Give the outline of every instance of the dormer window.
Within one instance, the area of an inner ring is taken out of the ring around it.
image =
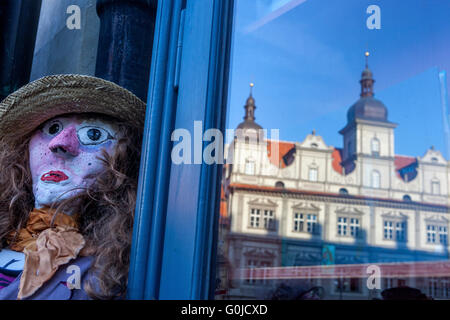
[[[283,182],[281,181],[277,181],[275,185],[276,188],[284,188],[285,186]]]
[[[373,156],[379,156],[380,154],[380,143],[378,139],[377,138],[373,138],[371,141],[371,152]]]
[[[316,143],[311,143],[311,147],[314,148],[318,148],[318,144]]]
[[[412,200],[410,195],[404,195],[403,197],[403,201],[407,202],[411,202]]]
[[[432,157],[431,160],[431,162],[436,163],[439,161],[437,157]]]

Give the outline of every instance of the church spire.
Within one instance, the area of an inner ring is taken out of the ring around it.
[[[361,97],[371,97],[374,95],[373,88],[374,81],[372,73],[368,66],[368,58],[370,54],[367,50],[365,53],[365,69],[362,73],[362,76],[360,81],[361,87]]]
[[[244,120],[253,122],[255,119],[254,112],[256,108],[255,103],[255,101],[252,95],[252,90],[254,86],[254,84],[252,83],[250,83],[250,93],[248,98],[246,102],[245,109],[245,113]]]

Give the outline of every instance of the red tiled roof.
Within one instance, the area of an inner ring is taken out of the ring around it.
[[[397,177],[401,178],[399,171],[400,170],[403,168],[408,166],[418,161],[417,160],[415,157],[406,156],[402,156],[396,155],[394,159],[394,164],[396,172]]]
[[[400,156],[396,155],[395,158],[394,162],[396,170],[399,170],[417,161],[415,157],[405,156]]]
[[[333,158],[332,164],[332,168],[337,172],[342,175],[343,173],[343,168],[341,164],[342,160],[342,149],[338,148],[334,148],[334,150],[332,154],[332,160]]]
[[[285,142],[267,140],[267,152],[270,162],[276,166],[282,168],[284,168],[288,166],[283,159],[284,156],[295,147],[295,143]],[[272,149],[276,150],[276,149],[278,145],[278,158],[276,155],[272,155]]]

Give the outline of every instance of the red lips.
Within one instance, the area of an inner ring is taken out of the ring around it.
[[[63,181],[68,179],[68,176],[66,175],[61,171],[50,171],[42,175],[41,180],[43,181],[47,181],[58,182]]]

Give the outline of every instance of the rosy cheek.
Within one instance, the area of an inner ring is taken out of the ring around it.
[[[48,139],[43,138],[38,131],[32,138],[29,145],[30,163],[30,169],[32,173],[36,172],[43,164],[48,164],[50,160],[48,156],[50,151],[48,148]]]

